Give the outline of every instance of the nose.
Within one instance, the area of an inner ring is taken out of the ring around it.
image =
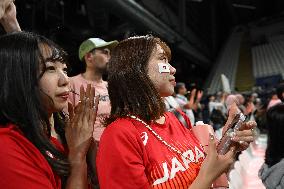
[[[68,86],[70,84],[70,80],[66,73],[62,71],[62,72],[59,73],[59,86]]]
[[[173,75],[176,73],[176,69],[171,65],[170,66],[170,74]]]

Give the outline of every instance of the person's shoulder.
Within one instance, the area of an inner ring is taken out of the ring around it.
[[[123,137],[132,138],[136,138],[138,132],[131,120],[127,118],[118,118],[107,126],[102,135],[101,140],[104,140],[104,138],[118,138]]]
[[[69,80],[71,84],[72,85],[78,82],[81,82],[83,78],[82,78],[81,74],[76,75],[71,77],[69,77]]]
[[[96,87],[100,87],[99,88],[107,90],[108,86],[108,82],[103,80],[102,80],[98,82],[94,82],[94,86]]]
[[[48,163],[44,157],[32,142],[30,142],[20,130],[16,126],[12,126],[2,127],[0,129],[0,174],[2,179],[0,182],[1,187],[6,188],[48,188],[52,188],[51,184],[51,180],[55,178],[51,168]],[[34,182],[35,178],[39,182]],[[19,184],[23,185],[20,187]]]
[[[17,127],[13,125],[9,125],[8,127],[0,128],[0,159],[5,158],[6,156],[6,158],[15,156],[19,158],[19,156],[24,155],[26,155],[26,151],[31,151],[36,148],[21,132]]]
[[[75,91],[78,92],[80,91],[80,88],[82,84],[85,88],[88,82],[82,77],[82,74],[79,74],[72,77],[69,77],[70,83],[70,84]]]
[[[108,86],[108,82],[103,80],[102,83],[106,86]]]
[[[84,78],[80,75],[82,74],[77,74],[79,75],[76,75],[68,78],[71,80],[76,80],[80,79],[80,80]]]
[[[24,162],[36,165],[40,167],[48,167],[48,163],[46,161],[44,157],[36,146],[21,132],[19,128],[14,125],[8,125],[10,126],[4,128],[0,128],[0,162],[4,162],[4,161],[8,163],[19,162]]]
[[[26,143],[30,143],[29,141],[15,125],[10,124],[10,125],[5,126],[0,128],[0,139],[1,137],[0,144],[1,148],[0,149],[1,151],[5,151],[3,150],[9,148],[12,146],[22,146],[19,144]]]
[[[105,132],[111,132],[118,133],[131,132],[136,129],[135,128],[135,127],[133,123],[130,119],[126,118],[119,118],[117,119],[108,125],[106,129],[105,128]]]
[[[0,144],[1,148],[0,149],[6,148],[13,140],[20,140],[26,138],[21,134],[20,130],[14,125],[10,124],[0,128],[0,139],[1,137]],[[6,144],[8,145],[5,145]]]

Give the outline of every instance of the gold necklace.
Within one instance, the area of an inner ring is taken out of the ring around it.
[[[183,153],[175,147],[169,144],[156,132],[145,122],[137,117],[133,115],[128,115],[128,117],[129,117],[137,121],[138,121],[144,125],[156,138],[170,150],[172,150],[172,151],[186,159],[191,161],[192,160],[187,157],[188,156],[183,155]]]

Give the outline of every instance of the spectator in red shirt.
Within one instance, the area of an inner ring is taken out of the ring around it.
[[[87,188],[87,174],[86,155],[91,141],[93,128],[94,112],[93,108],[94,90],[89,86],[86,90],[86,93],[82,87],[81,94],[81,102],[77,107],[74,114],[72,105],[69,109],[70,122],[64,128],[65,117],[60,113],[67,104],[68,95],[70,90],[64,51],[52,42],[44,37],[30,33],[22,32],[4,35],[0,37],[0,141],[0,184],[1,188],[10,189],[22,189],[27,188],[36,189]]]
[[[218,155],[213,141],[214,137],[210,136],[209,148],[207,157],[206,158],[203,148],[198,140],[191,131],[184,127],[178,119],[172,113],[166,112],[162,98],[170,95],[174,93],[175,79],[174,75],[176,71],[169,63],[171,56],[171,52],[168,46],[158,38],[148,35],[129,38],[119,43],[113,50],[109,65],[109,92],[111,104],[111,114],[109,118],[106,122],[108,125],[101,138],[97,159],[98,176],[101,189],[138,189],[155,188],[164,189],[168,188],[197,189],[208,189],[216,178],[228,169],[234,158],[235,151],[230,151],[224,155]],[[246,130],[238,132],[235,141],[241,141],[250,142],[253,140],[252,133],[248,128]],[[191,128],[190,122],[186,116],[184,117]]]

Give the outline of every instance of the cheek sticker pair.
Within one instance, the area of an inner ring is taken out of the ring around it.
[[[161,73],[170,73],[170,65],[168,64],[162,63],[158,63],[159,71]]]

